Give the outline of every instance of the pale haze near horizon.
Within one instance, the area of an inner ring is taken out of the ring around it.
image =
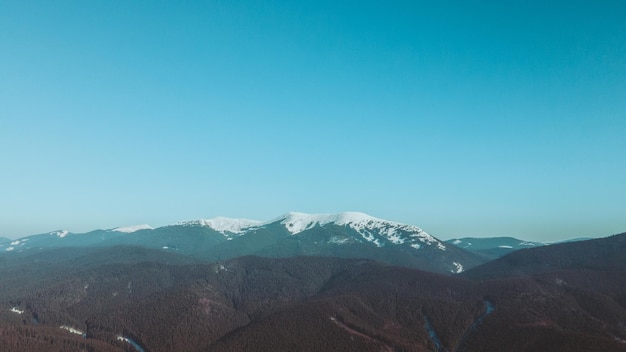
[[[145,223],[160,226],[186,220],[224,216],[268,220],[290,211],[313,213],[364,212],[380,218],[416,225],[438,238],[473,236],[512,236],[524,239],[550,241],[569,238],[604,236],[626,231],[626,40],[626,3],[573,1],[506,3],[496,2],[333,2],[251,1],[235,4],[214,1],[162,2],[0,1],[0,236],[14,238],[61,229],[79,232]]]

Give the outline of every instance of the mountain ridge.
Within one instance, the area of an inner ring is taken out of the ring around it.
[[[474,254],[447,244],[416,226],[380,219],[360,212],[346,212],[335,214],[311,214],[291,212],[268,221],[219,217],[181,222],[176,224],[153,228],[147,225],[120,227],[108,230],[96,230],[78,235],[67,231],[57,231],[47,234],[30,236],[14,241],[9,250],[14,253],[25,251],[42,250],[46,248],[124,245],[139,246],[190,255],[203,260],[224,260],[245,255],[257,255],[269,257],[284,257],[305,255],[353,258],[363,257],[388,263],[438,272],[457,273],[485,262]],[[9,247],[0,247],[0,253],[8,253]]]
[[[95,231],[108,231],[125,232],[129,233],[144,230],[153,230],[165,227],[174,226],[204,226],[209,227],[219,232],[226,231],[230,228],[237,228],[241,230],[251,228],[270,225],[276,222],[317,224],[323,225],[331,223],[342,225],[359,222],[380,222],[397,225],[401,225],[418,229],[417,226],[395,221],[378,218],[362,212],[349,211],[331,214],[329,213],[318,213],[320,214],[298,212],[292,211],[272,219],[264,221],[246,218],[237,218],[221,216],[217,216],[206,219],[205,218],[181,221],[171,224],[154,227],[147,224],[120,226],[108,229],[96,229],[85,232],[74,232],[64,229],[23,236],[16,238],[19,239],[44,234],[62,234],[62,236],[69,234],[80,234]]]

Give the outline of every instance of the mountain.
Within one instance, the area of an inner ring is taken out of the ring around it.
[[[349,258],[360,257],[378,260],[392,264],[445,273],[457,273],[483,262],[481,259],[469,252],[446,246],[445,243],[430,235],[418,227],[380,219],[361,213],[344,213],[333,215],[314,215],[298,213],[290,213],[266,224],[262,231],[283,235],[275,244],[258,249],[248,254],[276,257],[299,255],[318,256],[328,256]]]
[[[118,228],[109,230],[97,230],[82,234],[76,234],[65,231],[57,231],[16,240],[10,251],[19,252],[66,247],[108,246],[129,245],[175,252],[207,261],[224,260],[246,255],[257,255],[269,257],[312,256],[327,256],[347,258],[369,258],[393,264],[444,273],[457,273],[485,262],[483,258],[471,252],[448,245],[415,226],[376,218],[363,213],[348,212],[337,214],[316,214],[290,213],[266,222],[244,219],[233,219],[221,217],[183,222],[177,224],[155,228],[145,225]]]
[[[369,260],[316,257],[266,258],[248,256],[208,264],[168,251],[123,246],[118,247],[58,249],[0,257],[0,278],[0,350],[8,352],[29,350],[64,351],[239,351],[472,351],[626,351],[626,270],[616,268],[613,257],[594,257],[603,251],[585,251],[578,254],[582,261],[597,263],[594,267],[523,276],[485,279],[445,275],[389,265]],[[620,238],[611,238],[601,248],[620,244]]]
[[[488,260],[492,260],[503,256],[517,250],[547,245],[545,243],[520,240],[512,237],[499,237],[483,238],[465,237],[463,238],[445,240],[446,243],[468,250],[481,256]]]
[[[514,252],[464,273],[466,277],[483,279],[490,278],[500,278],[566,271],[589,270],[614,271],[626,269],[626,233],[624,233],[604,238],[572,242],[561,243]]]

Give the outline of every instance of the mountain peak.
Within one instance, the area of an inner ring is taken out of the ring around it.
[[[263,223],[260,221],[242,218],[231,218],[219,216],[211,219],[202,219],[178,223],[179,225],[188,226],[201,226],[208,227],[223,234],[230,233],[235,234],[239,234],[250,228],[257,227]]]
[[[445,245],[418,227],[413,225],[409,225],[377,218],[361,212],[344,212],[336,214],[308,214],[304,213],[290,212],[272,222],[280,222],[290,232],[294,235],[313,228],[317,226],[324,226],[330,224],[341,226],[347,226],[358,232],[365,240],[375,243],[378,247],[382,245],[379,239],[375,238],[374,233],[380,234],[387,240],[394,244],[401,244],[407,242],[417,249],[420,247],[420,242],[430,245],[436,244],[437,248],[441,250],[445,250]],[[402,235],[402,233],[410,233],[409,237]]]
[[[311,214],[296,212],[290,212],[270,222],[280,221],[292,234],[296,234],[314,227],[317,226],[323,226],[327,224],[334,224],[339,226],[376,221],[384,221],[366,214],[358,212],[344,212],[336,214]]]

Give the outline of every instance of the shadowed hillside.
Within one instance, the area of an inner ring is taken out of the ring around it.
[[[6,351],[40,350],[43,342],[63,351],[134,351],[134,347],[120,336],[147,351],[282,351],[286,350],[317,351],[560,351],[559,345],[569,351],[626,351],[626,306],[626,274],[609,255],[605,266],[598,258],[578,259],[596,263],[595,267],[486,280],[471,280],[387,265],[369,260],[314,257],[271,258],[245,257],[214,263],[201,263],[190,257],[131,247],[60,250],[32,256],[13,257],[0,267],[0,344]],[[616,236],[607,239],[609,247],[617,247],[622,237]]]
[[[626,270],[626,233],[616,235],[604,238],[573,242],[563,243],[517,251],[463,273],[463,277],[474,278],[500,278],[561,271],[568,270]]]

